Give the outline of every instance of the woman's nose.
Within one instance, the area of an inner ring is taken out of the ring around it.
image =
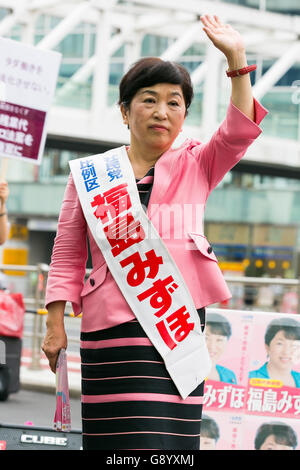
[[[210,338],[211,339],[206,339],[206,343],[208,348],[211,353],[215,352],[216,348],[216,344],[214,340]]]
[[[161,104],[157,104],[156,109],[154,111],[154,117],[158,119],[165,119],[167,116],[167,108],[165,104],[163,103],[159,103]]]
[[[293,350],[293,348],[288,344],[284,344],[284,345],[282,349],[283,354],[287,354],[288,355],[292,354]]]

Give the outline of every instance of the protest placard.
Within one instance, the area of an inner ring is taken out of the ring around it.
[[[0,100],[0,156],[8,159],[12,158],[40,165],[46,138],[47,119],[55,91],[61,56],[58,52],[38,49],[39,48],[6,38],[0,38],[0,89],[1,93]],[[2,179],[5,172],[2,166]]]

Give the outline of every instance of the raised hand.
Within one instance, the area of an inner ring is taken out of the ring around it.
[[[203,24],[203,29],[208,37],[217,48],[228,58],[237,53],[241,53],[245,51],[245,45],[243,40],[239,32],[234,29],[230,24],[223,24],[219,18],[215,14],[212,18],[210,15],[204,15],[199,18]]]

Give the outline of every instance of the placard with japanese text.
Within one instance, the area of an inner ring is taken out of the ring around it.
[[[47,118],[55,91],[61,57],[60,53],[53,51],[41,50],[36,47],[6,38],[0,38],[0,82],[1,86],[0,107],[0,157],[13,158],[30,162],[40,165],[46,137]]]

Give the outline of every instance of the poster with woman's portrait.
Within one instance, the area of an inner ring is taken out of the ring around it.
[[[254,318],[253,312],[228,311],[219,309],[207,309],[205,334],[206,336],[206,342],[212,363],[212,369],[207,379],[234,385],[246,385],[247,381],[250,341],[252,333]]]
[[[299,417],[300,411],[300,320],[296,315],[286,314],[258,313],[255,317],[253,333],[255,340],[252,344],[250,350],[249,372],[248,377],[247,413],[263,414],[269,416],[293,417]]]
[[[218,309],[207,309],[205,333],[207,346],[212,363],[212,367],[205,384],[204,408],[208,409],[224,411],[242,411],[243,409],[248,379],[249,350],[251,342],[254,318],[253,312],[229,311]]]
[[[204,412],[202,416],[200,443],[200,450],[242,450],[242,443],[243,437],[242,433],[243,425],[243,416],[236,414],[209,411],[206,413]]]
[[[300,450],[300,421],[296,419],[273,418],[262,416],[247,416],[243,424],[243,450],[272,450],[283,451]]]

